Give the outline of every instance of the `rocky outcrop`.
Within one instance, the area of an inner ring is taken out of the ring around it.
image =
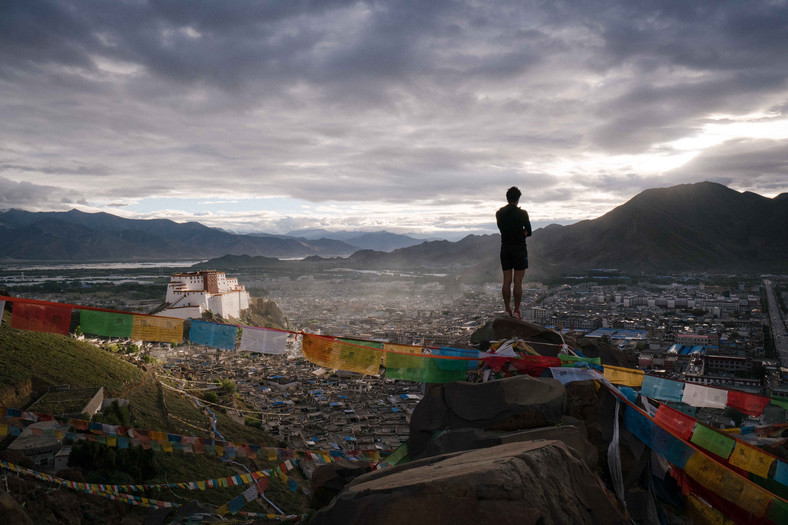
[[[500,445],[472,451],[436,456],[369,473],[355,479],[332,502],[314,515],[309,525],[356,524],[399,525],[403,523],[416,523],[425,525],[450,523],[454,525],[492,523],[499,525],[516,524],[611,524],[627,522],[623,513],[595,474],[570,447],[557,440],[537,440]]]
[[[561,422],[566,403],[566,392],[560,382],[551,378],[535,378],[528,376],[518,376],[486,383],[471,383],[457,382],[438,385],[428,390],[425,396],[415,409],[411,418],[408,446],[411,459],[424,457],[430,442],[436,433],[448,429],[477,429],[504,432],[554,425]]]
[[[541,355],[548,356],[555,356],[560,351],[563,341],[560,335],[554,331],[532,323],[512,318],[501,317],[487,323],[472,334],[470,340],[472,345],[479,345],[481,349],[486,349],[491,341],[499,341],[516,338],[526,341]]]
[[[319,508],[329,503],[333,497],[337,495],[348,483],[357,477],[370,471],[372,467],[368,463],[356,462],[352,462],[343,458],[337,458],[331,463],[318,466],[311,475],[312,497],[312,504],[313,508]]]

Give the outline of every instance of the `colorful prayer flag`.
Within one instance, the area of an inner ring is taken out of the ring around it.
[[[760,416],[770,401],[769,397],[762,396],[734,390],[729,390],[727,397],[727,403],[728,407],[736,409],[745,414],[752,416]]]
[[[53,333],[67,335],[69,332],[72,308],[58,305],[52,305],[34,304],[18,301],[14,301],[11,320],[11,328],[24,330]]]
[[[180,343],[183,339],[183,320],[174,318],[138,315],[134,315],[133,320],[132,339],[144,341],[159,342]]]
[[[286,351],[286,347],[288,332],[254,327],[242,326],[241,342],[238,350],[269,354],[284,354]]]
[[[88,310],[80,310],[80,328],[84,333],[107,337],[130,338],[132,333],[133,319],[133,315],[119,313]]]
[[[193,319],[194,320],[190,320],[189,341],[213,348],[228,350],[234,350],[238,330],[237,326],[216,323]]]
[[[763,478],[767,478],[769,474],[771,466],[776,460],[776,458],[767,454],[756,447],[749,446],[742,442],[737,442],[729,458],[729,463],[734,466],[755,474]]]
[[[698,385],[691,383],[685,383],[682,401],[687,404],[697,407],[722,408],[726,408],[728,393],[725,389],[713,388],[706,386]]]
[[[730,456],[735,444],[735,440],[724,434],[718,432],[701,424],[697,424],[692,435],[691,442],[706,450],[726,459]]]
[[[644,371],[608,365],[605,365],[603,374],[611,383],[619,385],[634,387],[640,387],[642,384],[644,376]]]
[[[658,377],[646,375],[644,377],[640,392],[641,394],[651,398],[663,401],[681,401],[683,395],[684,383]]]
[[[368,375],[378,375],[381,354],[379,350],[341,342],[330,338],[306,334],[303,336],[302,351],[307,360],[315,364],[329,368],[345,370]]]
[[[666,428],[671,431],[682,439],[689,440],[696,422],[694,418],[688,416],[677,410],[671,408],[662,403],[657,411],[655,418],[656,423]]]

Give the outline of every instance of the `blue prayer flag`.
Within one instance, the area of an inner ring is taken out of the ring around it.
[[[190,320],[191,325],[189,333],[189,340],[194,343],[215,348],[227,350],[234,350],[238,330],[237,326],[219,324],[215,323],[198,320]]]
[[[684,385],[682,382],[646,375],[644,377],[640,392],[644,395],[651,398],[660,400],[681,402],[682,401]]]

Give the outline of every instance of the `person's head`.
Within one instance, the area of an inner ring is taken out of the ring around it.
[[[511,204],[517,204],[521,196],[521,191],[517,187],[513,186],[507,190],[506,194],[507,202]]]

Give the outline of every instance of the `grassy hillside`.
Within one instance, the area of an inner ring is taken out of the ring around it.
[[[10,316],[7,312],[0,327],[0,385],[12,386],[27,379],[34,379],[41,383],[53,385],[67,384],[76,387],[95,387],[104,386],[109,396],[122,391],[141,379],[141,374],[138,368],[107,353],[99,350],[89,343],[78,341],[70,337],[52,334],[10,329]]]
[[[36,385],[68,384],[77,388],[104,386],[108,395],[128,398],[132,427],[209,438],[209,432],[196,429],[170,416],[186,420],[205,430],[210,426],[209,416],[184,395],[161,387],[154,372],[146,372],[112,354],[66,336],[10,329],[10,317],[6,311],[0,329],[0,391],[13,392],[21,384],[31,381]],[[259,459],[236,458],[236,463],[224,462],[216,456],[159,452],[164,474],[147,483],[195,481],[246,473],[241,464],[252,471],[270,468],[277,463]],[[240,443],[250,442],[266,446],[276,446],[276,441],[264,431],[246,425],[215,407],[219,432],[228,440]],[[167,490],[150,497],[182,503],[192,500],[221,505],[241,493],[247,487],[233,487],[206,491]],[[287,513],[301,514],[307,510],[307,499],[301,491],[291,492],[279,482],[272,480],[266,495]],[[64,491],[64,501],[55,505],[66,509],[79,494]],[[259,512],[274,512],[269,508],[254,501],[243,510]],[[132,508],[116,503],[114,509],[122,514]],[[302,487],[308,483],[294,471],[294,477]],[[25,408],[20,401],[14,408]]]

